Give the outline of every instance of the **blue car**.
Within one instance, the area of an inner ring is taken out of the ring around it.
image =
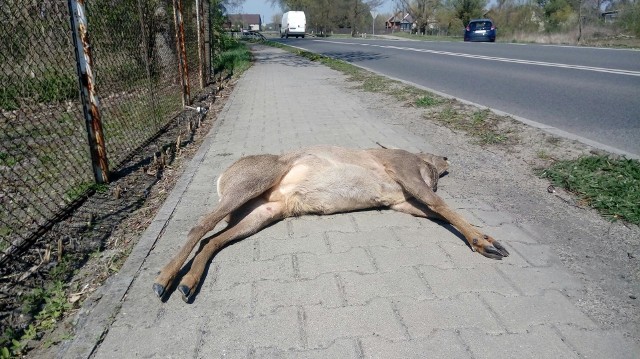
[[[497,30],[491,19],[473,19],[468,24],[465,29],[464,37],[464,41],[484,41],[495,42]]]

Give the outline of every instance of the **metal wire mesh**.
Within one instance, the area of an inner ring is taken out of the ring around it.
[[[20,261],[19,250],[29,245],[68,208],[95,186],[80,86],[84,79],[78,77],[78,67],[75,48],[68,1],[49,0],[24,2],[15,0],[0,2],[0,92],[0,280],[11,277],[9,262]],[[188,77],[191,90],[186,105],[200,88],[198,68],[209,68],[198,61],[198,22],[202,22],[208,37],[208,1],[204,1],[200,19],[196,18],[196,0],[88,0],[75,2],[84,5],[90,38],[95,88],[100,100],[100,110],[110,170],[116,170],[138,148],[165,126],[182,108],[183,96],[182,75],[179,70],[180,30],[176,28],[174,8],[182,2],[187,68],[193,71],[183,73]]]

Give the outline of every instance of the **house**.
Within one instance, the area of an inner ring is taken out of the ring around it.
[[[261,16],[258,14],[227,14],[227,20],[224,25],[226,29],[234,31],[248,30],[253,31],[262,31],[262,25]]]
[[[605,23],[612,23],[616,21],[619,17],[619,12],[618,10],[615,10],[611,11],[606,11],[601,13],[601,16]]]
[[[385,23],[385,28],[390,29],[403,31],[407,31],[407,32],[411,31],[414,21],[411,15],[407,13],[401,11],[396,13],[388,19]]]

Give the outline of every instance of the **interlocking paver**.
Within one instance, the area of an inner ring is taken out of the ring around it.
[[[436,246],[409,248],[406,247],[396,248],[374,247],[369,249],[378,267],[381,271],[391,271],[402,267],[420,265],[431,265],[446,268],[453,266],[451,262],[442,249]]]
[[[516,269],[512,269],[497,267],[524,295],[535,295],[551,289],[562,291],[565,290],[579,290],[583,288],[583,284],[566,271],[557,266],[551,267],[533,267]]]
[[[291,222],[293,236],[304,237],[313,234],[322,233],[326,231],[351,232],[356,232],[356,227],[351,215],[333,215],[329,216],[305,216],[298,218],[294,221]]]
[[[412,338],[417,338],[429,336],[432,331],[439,329],[477,328],[483,332],[496,333],[504,332],[504,328],[500,325],[492,312],[482,301],[476,294],[462,294],[455,298],[417,301],[411,301],[401,300],[397,305],[400,316],[407,327]]]
[[[570,325],[559,325],[558,327],[561,334],[566,341],[573,346],[578,353],[584,358],[600,358],[625,359],[640,358],[640,347],[632,342],[629,338],[625,338],[622,334],[614,331],[594,330],[581,329]]]
[[[547,291],[541,296],[526,296],[508,297],[494,293],[482,293],[480,294],[498,316],[510,332],[523,332],[534,326],[546,324],[572,324],[582,328],[591,329],[597,328],[595,323],[576,307],[565,297],[557,291]]]
[[[255,283],[256,298],[255,303],[257,312],[262,313],[266,313],[276,308],[283,306],[291,306],[320,305],[331,308],[340,306],[343,300],[339,285],[333,274],[323,274],[314,279],[293,281],[289,282],[273,281],[259,281]]]
[[[401,246],[401,242],[397,238],[391,231],[371,231],[368,229],[366,230],[352,233],[332,232],[326,232],[326,236],[331,252],[336,253],[346,252],[354,248],[364,248],[377,246],[391,248],[397,248]]]
[[[517,291],[501,276],[497,270],[492,267],[487,267],[482,270],[461,268],[442,269],[431,266],[420,266],[419,268],[422,275],[435,295],[440,298],[454,297],[461,293],[476,292],[491,292],[500,293],[507,296],[516,295]]]
[[[398,319],[390,302],[383,299],[376,299],[364,305],[349,306],[337,308],[327,308],[320,306],[305,307],[305,327],[310,348],[325,347],[334,340],[346,337],[376,335],[392,340],[406,339],[404,329]]]
[[[554,328],[542,327],[534,327],[526,333],[510,333],[488,334],[473,330],[465,329],[461,329],[461,336],[468,345],[475,358],[502,358],[506,359],[513,358],[528,358],[532,359],[543,358],[579,358],[577,354],[558,336]]]
[[[201,338],[198,346],[197,357],[202,358],[215,358],[224,357],[234,352],[236,357],[246,357],[254,347],[276,347],[286,350],[303,350],[304,344],[300,320],[301,316],[300,309],[295,307],[287,307],[277,309],[266,315],[258,315],[247,318],[240,318],[221,315],[209,317],[200,329],[201,333]],[[196,333],[196,328],[193,329],[193,337]]]
[[[332,273],[346,271],[352,271],[360,273],[372,273],[377,271],[373,264],[371,259],[364,249],[360,248],[354,248],[347,252],[341,253],[335,253],[324,255],[317,255],[302,253],[296,255],[298,262],[299,274],[301,278],[306,278],[311,279],[325,273]]]
[[[375,298],[382,297],[408,297],[418,300],[434,298],[433,294],[420,275],[413,267],[402,267],[393,271],[381,273],[364,274],[349,272],[339,274],[343,284],[347,303],[352,305],[355,304],[364,304]]]
[[[254,261],[249,264],[245,263],[237,262],[220,263],[215,285],[216,289],[228,288],[239,283],[247,283],[259,280],[292,280],[294,276],[293,259],[289,256],[281,256],[272,260],[264,261]]]
[[[273,259],[278,256],[282,255],[298,253],[323,254],[329,253],[329,247],[325,242],[323,233],[314,233],[304,237],[295,236],[292,238],[279,239],[271,238],[263,238],[258,241],[259,255],[261,260]]]
[[[366,337],[361,339],[361,346],[365,358],[413,358],[417,359],[428,358],[473,358],[461,341],[453,331],[437,331],[430,336],[402,341],[390,341],[380,337]]]
[[[253,358],[272,358],[295,359],[318,359],[337,358],[352,359],[360,358],[358,344],[352,339],[338,339],[332,343],[326,348],[322,348],[306,350],[288,350],[286,351],[279,348],[257,348],[253,353]]]

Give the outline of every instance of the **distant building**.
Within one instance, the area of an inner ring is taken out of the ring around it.
[[[229,30],[236,31],[246,30],[257,31],[262,31],[262,22],[260,14],[227,14],[227,20],[225,24],[225,28]]]
[[[612,11],[606,11],[601,13],[601,16],[605,23],[612,23],[616,21],[619,17],[619,10],[614,10]]]
[[[385,28],[390,29],[396,30],[405,31],[409,32],[413,25],[414,21],[411,15],[407,13],[401,11],[396,13],[388,19],[385,23]]]

